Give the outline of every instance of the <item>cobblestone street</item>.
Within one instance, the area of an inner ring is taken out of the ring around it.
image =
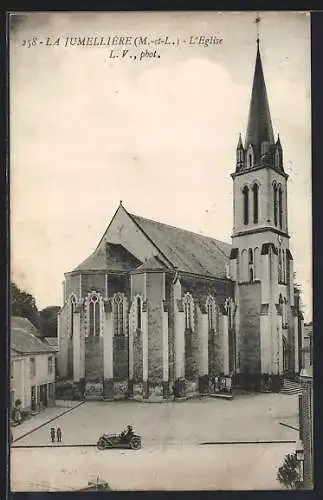
[[[284,422],[298,428],[297,419],[298,404],[297,397],[279,394],[256,394],[240,396],[231,401],[216,399],[208,399],[194,400],[178,403],[157,403],[153,404],[130,402],[115,402],[111,403],[97,402],[89,402],[82,405],[56,419],[52,424],[56,427],[60,427],[63,432],[63,443],[72,445],[79,444],[95,444],[100,433],[107,432],[120,432],[124,426],[131,422],[137,432],[143,436],[143,446],[149,446],[173,444],[196,444],[212,441],[264,441],[291,440],[295,439],[296,434],[294,430],[281,426],[278,422]],[[49,434],[51,425],[46,425],[16,442],[18,446],[48,445],[51,439]],[[23,432],[24,423],[18,430]]]
[[[115,489],[280,489],[276,479],[277,470],[286,454],[292,452],[295,446],[293,442],[297,437],[297,431],[279,424],[280,422],[297,427],[297,396],[276,394],[241,395],[232,401],[216,399],[205,399],[176,403],[145,404],[130,402],[109,403],[97,402],[85,403],[66,413],[17,441],[12,447],[11,464],[12,490],[17,491],[61,491],[81,488],[99,475]],[[143,447],[140,451],[116,450],[99,452],[95,446],[87,447],[82,445],[94,445],[102,432],[118,432],[129,422],[143,438]],[[50,442],[50,426],[62,427],[64,445],[80,445],[74,448],[54,446],[46,447]],[[198,446],[204,442],[229,442],[242,443]],[[272,441],[275,443],[241,444],[246,441]],[[36,428],[39,424],[35,417],[34,422]],[[46,446],[42,448],[32,448],[35,446]],[[43,414],[41,422],[46,422]]]

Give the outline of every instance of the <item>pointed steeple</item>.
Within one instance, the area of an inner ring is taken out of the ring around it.
[[[243,146],[242,142],[241,133],[239,133],[239,137],[237,146],[237,150],[244,149]]]
[[[270,144],[275,144],[272,123],[270,114],[269,105],[263,71],[259,47],[259,38],[257,38],[257,52],[252,90],[249,113],[248,124],[245,143],[245,148],[246,150],[251,143],[255,150],[255,152],[259,154],[261,150],[261,145],[264,141]]]

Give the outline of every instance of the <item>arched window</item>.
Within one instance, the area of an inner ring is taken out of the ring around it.
[[[254,251],[254,280],[259,280],[260,278],[260,252],[258,246]]]
[[[286,259],[285,252],[286,251],[282,250],[282,282],[285,283],[286,283],[286,265],[285,261]]]
[[[277,188],[276,184],[274,184],[273,189],[274,208],[274,223],[276,227],[277,225]]]
[[[114,335],[123,335],[124,333],[124,296],[120,293],[118,293],[114,295],[113,300],[113,307],[114,327]]]
[[[282,252],[281,248],[279,248],[278,255],[278,282],[281,283],[282,281]]]
[[[187,330],[191,330],[193,327],[193,307],[194,305],[192,296],[188,293],[187,292],[184,296],[183,303],[184,308],[185,328]]]
[[[249,271],[249,281],[252,283],[254,280],[254,275],[253,268],[250,268]]]
[[[89,336],[99,336],[100,334],[100,325],[101,321],[100,314],[100,298],[98,294],[94,293],[90,295],[88,304],[89,306]]]
[[[70,337],[72,338],[74,334],[74,315],[76,303],[76,298],[73,294],[70,299]]]
[[[241,253],[241,257],[240,276],[240,281],[244,282],[248,281],[248,261],[247,250],[245,249],[243,249]]]
[[[249,222],[249,189],[246,185],[243,190],[243,211],[244,223],[246,226]]]
[[[142,302],[140,297],[137,297],[137,329],[140,330],[141,330],[142,326]]]
[[[248,251],[248,262],[249,264],[253,264],[253,251],[254,250],[250,249]]]
[[[287,306],[287,301],[285,297],[282,304],[283,309],[282,312],[282,316],[283,328],[287,328],[288,326]]]
[[[283,211],[282,200],[283,196],[282,195],[282,189],[280,186],[278,191],[279,195],[279,199],[278,201],[279,209],[279,227],[282,228],[282,219]]]
[[[259,198],[258,193],[259,195],[259,188],[257,184],[255,183],[253,186],[253,221],[255,224],[258,223],[258,214]]]
[[[231,298],[227,298],[225,301],[224,307],[227,313],[228,321],[228,326],[229,330],[233,328],[234,326],[234,310],[235,308],[233,300]]]
[[[218,331],[218,309],[215,300],[212,296],[207,297],[206,305],[208,320],[208,330],[209,332],[214,331],[214,332]]]

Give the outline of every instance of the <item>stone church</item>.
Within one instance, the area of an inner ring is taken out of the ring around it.
[[[240,136],[237,144],[235,169],[232,175],[234,190],[234,223],[231,244],[129,213],[121,202],[94,252],[72,271],[65,274],[64,289],[64,303],[59,318],[60,375],[85,387],[92,384],[93,391],[100,391],[105,399],[139,397],[146,399],[158,394],[161,398],[208,392],[210,379],[216,376],[230,376],[235,386],[259,390],[263,387],[278,391],[284,376],[298,373],[302,319],[293,279],[293,258],[289,249],[287,197],[287,175],[284,170],[283,153],[280,138],[274,136],[258,41],[247,129],[244,144]]]

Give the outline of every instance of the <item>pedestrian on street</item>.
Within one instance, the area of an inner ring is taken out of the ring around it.
[[[62,436],[62,432],[60,428],[57,428],[57,442],[60,443],[61,443]]]
[[[52,443],[56,442],[55,441],[55,429],[53,426],[50,430],[50,435]]]

